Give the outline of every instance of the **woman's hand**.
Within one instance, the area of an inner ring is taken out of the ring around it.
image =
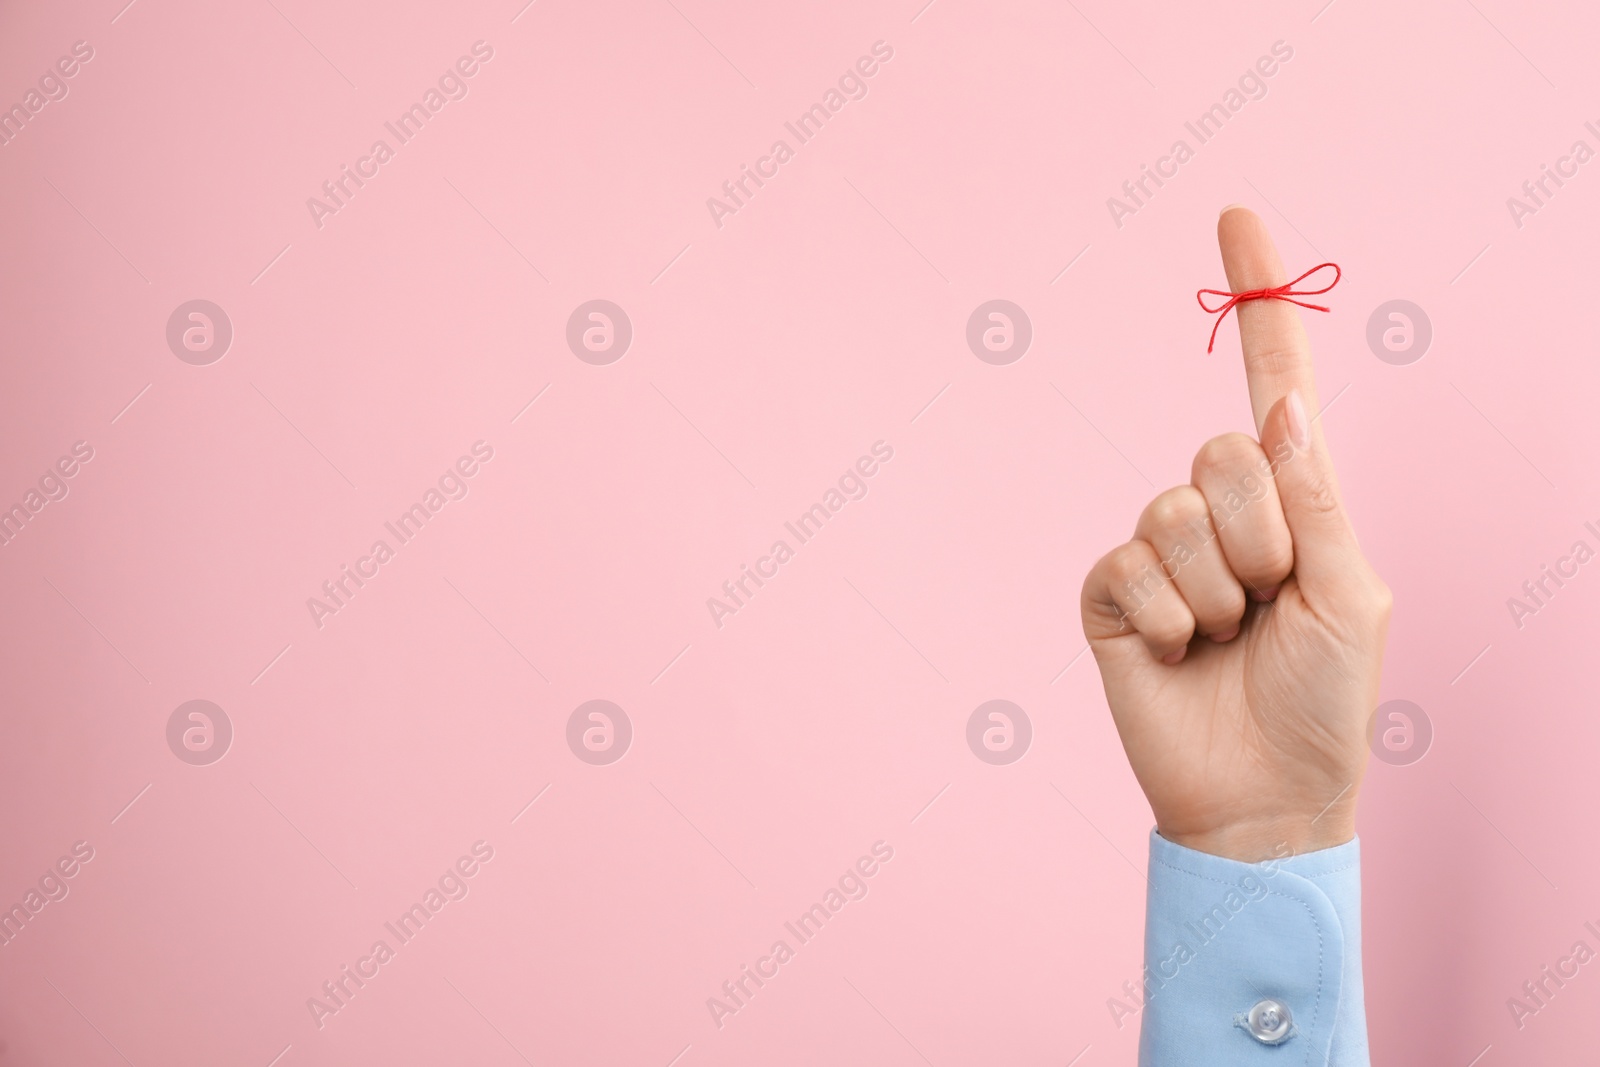
[[[1193,849],[1246,861],[1331,847],[1353,838],[1356,799],[1366,762],[1368,721],[1375,708],[1392,594],[1364,559],[1342,505],[1334,472],[1313,414],[1318,411],[1309,345],[1294,305],[1265,298],[1236,308],[1259,441],[1237,432],[1212,439],[1195,456],[1191,483],[1157,495],[1139,518],[1132,538],[1097,562],[1082,588],[1082,617],[1121,739],[1164,838]],[[1262,221],[1247,209],[1232,207],[1218,219],[1218,239],[1230,287],[1236,292],[1283,284],[1285,270]]]

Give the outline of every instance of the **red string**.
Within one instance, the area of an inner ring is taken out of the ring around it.
[[[1343,274],[1336,263],[1326,262],[1314,267],[1291,281],[1279,286],[1236,293],[1211,289],[1202,289],[1197,292],[1197,301],[1206,312],[1217,315],[1207,352],[1213,351],[1217,331],[1229,311],[1242,302],[1260,299],[1273,299],[1286,301],[1308,309],[1328,312],[1331,308],[1305,302],[1294,298],[1326,293],[1336,286]],[[1330,266],[1335,272],[1334,278],[1326,287],[1319,289],[1297,291],[1293,287],[1319,271]],[[1229,298],[1219,308],[1209,307],[1203,297],[1207,295]]]

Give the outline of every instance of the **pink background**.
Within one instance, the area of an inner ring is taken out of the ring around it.
[[[0,905],[16,904],[78,840],[95,855],[0,953],[0,1064],[921,1064],[1130,1064],[1138,1027],[1116,1028],[1105,1002],[1139,973],[1147,808],[1122,755],[1077,618],[1080,579],[1210,435],[1251,426],[1231,320],[1209,358],[1195,289],[1224,284],[1212,235],[1221,205],[1247,202],[1269,222],[1292,273],[1331,258],[1346,268],[1329,316],[1309,313],[1329,438],[1363,542],[1397,596],[1384,695],[1422,706],[1436,735],[1420,763],[1373,766],[1363,804],[1368,1012],[1378,1062],[1499,1065],[1568,1061],[1596,1047],[1600,965],[1590,965],[1519,1031],[1505,1003],[1600,919],[1593,655],[1600,561],[1517,628],[1505,603],[1600,520],[1592,285],[1600,216],[1600,163],[1589,164],[1519,229],[1505,202],[1600,120],[1592,9],[1488,0],[1207,5],[908,2],[746,5],[708,0],[424,4],[75,0],[0,12],[0,102],[10,106],[81,39],[95,55],[0,153],[6,353],[0,393],[0,506],[15,504],[80,439],[95,455],[0,553],[6,758]],[[880,439],[895,453],[828,526],[719,630],[705,604]],[[850,904],[719,1030],[705,1005],[878,840],[895,852]],[[320,630],[305,604],[480,439],[495,457]],[[320,230],[305,204],[480,39],[494,58]],[[1135,215],[1116,227],[1105,203],[1281,39],[1294,58]],[[719,229],[706,204],[880,41],[894,50],[855,99]],[[480,839],[495,856],[320,1029],[306,1005]],[[1024,707],[1035,732],[1025,759],[992,767],[966,747],[967,716],[999,697]],[[995,297],[1025,308],[1035,336],[1021,361],[994,367],[966,347],[967,316]],[[624,307],[635,336],[621,361],[591,366],[566,347],[568,315],[596,297]],[[592,698],[620,704],[635,732],[625,759],[593,767],[566,745],[568,715]],[[1420,362],[1382,363],[1364,340],[1369,313],[1392,298],[1425,308],[1435,339]],[[223,707],[236,732],[224,760],[194,767],[167,747],[168,716],[195,698]],[[197,297],[224,308],[235,336],[220,362],[190,366],[167,348],[168,316]]]

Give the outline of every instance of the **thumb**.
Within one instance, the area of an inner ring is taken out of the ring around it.
[[[1340,496],[1335,474],[1320,434],[1315,433],[1299,390],[1293,390],[1270,409],[1262,430],[1262,447],[1273,463],[1279,498],[1293,543],[1295,575],[1302,589],[1313,595],[1332,590],[1342,579],[1347,581],[1353,567],[1363,566],[1363,558]]]

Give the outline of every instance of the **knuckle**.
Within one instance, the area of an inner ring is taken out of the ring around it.
[[[1260,448],[1254,440],[1243,433],[1232,432],[1209,439],[1197,453],[1193,465],[1193,474],[1196,481],[1209,477],[1225,476],[1241,467],[1253,463],[1260,453]]]
[[[1270,381],[1291,378],[1306,364],[1308,358],[1302,348],[1274,345],[1254,350],[1246,349],[1245,357],[1247,373],[1252,377],[1262,377]]]
[[[1103,562],[1105,573],[1113,588],[1113,592],[1118,592],[1130,585],[1136,588],[1144,587],[1152,581],[1162,579],[1152,570],[1147,554],[1135,543],[1131,542],[1120,546],[1108,553]]]
[[[1265,581],[1274,582],[1280,581],[1292,571],[1295,557],[1292,540],[1286,535],[1268,539],[1251,559],[1252,576]]]
[[[1219,596],[1214,602],[1207,604],[1203,619],[1199,619],[1210,631],[1238,622],[1243,616],[1249,604],[1242,587],[1236,587]]]
[[[1369,633],[1381,630],[1386,627],[1391,617],[1394,601],[1393,593],[1387,584],[1371,570],[1358,565],[1354,569],[1355,573],[1346,585],[1342,599],[1343,611],[1356,627],[1356,632]]]
[[[1339,512],[1340,506],[1338,495],[1333,485],[1326,477],[1319,476],[1313,478],[1303,486],[1299,495],[1301,505],[1310,513],[1319,516],[1330,516]]]
[[[1208,511],[1204,498],[1191,486],[1180,486],[1166,491],[1157,496],[1146,508],[1142,525],[1158,530],[1170,530],[1179,528],[1206,515]]]
[[[1286,528],[1272,532],[1251,531],[1230,544],[1225,543],[1229,565],[1237,577],[1245,583],[1256,585],[1277,584],[1287,577],[1293,569],[1295,561],[1293,541]]]
[[[1186,613],[1165,613],[1146,627],[1140,628],[1151,643],[1166,648],[1175,648],[1185,644],[1192,638],[1194,631],[1194,620]]]

